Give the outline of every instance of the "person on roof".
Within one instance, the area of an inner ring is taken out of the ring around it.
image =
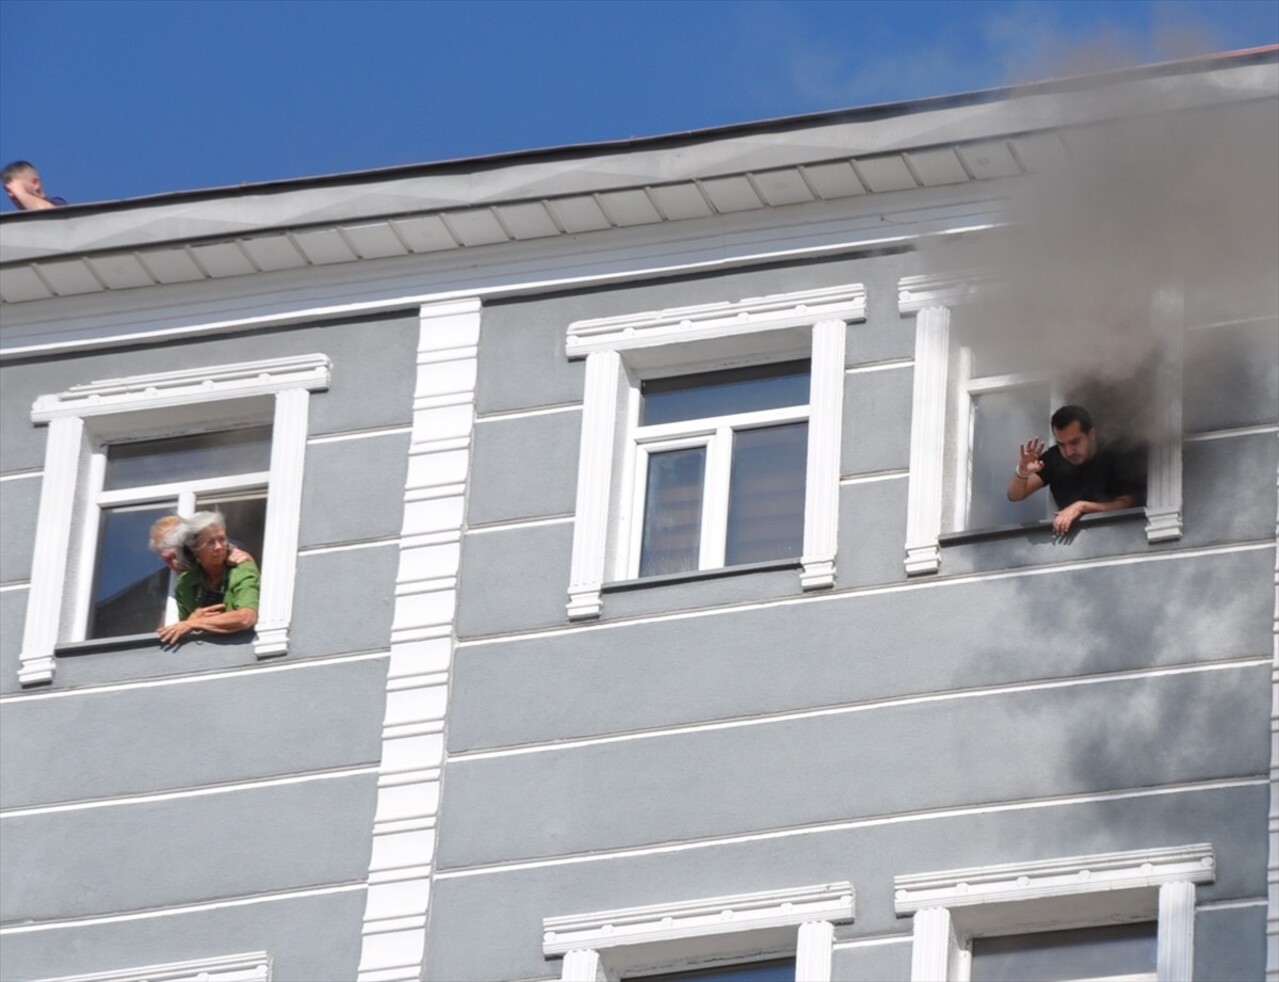
[[[46,209],[68,204],[66,200],[60,197],[46,195],[39,173],[29,161],[19,160],[6,165],[0,173],[8,197],[19,210],[33,210]]]
[[[1088,410],[1076,405],[1066,405],[1055,411],[1050,420],[1055,446],[1048,448],[1042,439],[1035,437],[1020,446],[1018,464],[1007,488],[1007,498],[1014,502],[1023,500],[1045,486],[1050,487],[1058,511],[1053,520],[1053,530],[1058,534],[1066,534],[1082,515],[1134,507],[1144,500],[1145,483],[1134,471],[1127,456],[1116,447],[1102,444]]]

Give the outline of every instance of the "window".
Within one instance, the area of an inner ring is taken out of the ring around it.
[[[1157,935],[1155,922],[1003,936],[973,938],[971,944],[971,982],[1148,982],[1156,982]]]
[[[595,982],[599,979],[712,980],[719,982],[771,982],[782,979],[809,982],[830,982],[834,925],[854,919],[854,895],[851,883],[839,882],[814,886],[708,898],[689,901],[550,918],[543,920],[543,952],[548,957],[563,956],[562,982]]]
[[[1042,492],[1016,504],[1005,501],[1005,487],[1015,462],[1016,447],[1036,432],[1047,437],[1048,418],[1058,406],[1072,401],[1089,407],[1106,437],[1126,437],[1128,456],[1147,460],[1146,534],[1149,542],[1175,540],[1181,536],[1181,374],[1183,318],[1179,292],[1160,290],[1150,300],[1152,335],[1157,341],[1155,353],[1139,373],[1140,385],[1064,385],[1045,371],[1028,371],[1025,364],[1010,363],[1008,344],[961,345],[952,336],[952,307],[991,287],[990,277],[970,272],[949,276],[927,275],[904,277],[899,283],[899,311],[917,315],[905,569],[911,575],[937,573],[941,565],[940,534],[949,531],[988,528],[1041,520],[1051,514],[1049,496]],[[1148,451],[1137,451],[1137,440],[1148,445]]]
[[[84,638],[93,639],[151,632],[161,623],[176,620],[172,577],[165,568],[156,569],[156,558],[147,546],[150,527],[159,517],[176,512],[186,517],[199,510],[219,509],[226,518],[230,537],[257,558],[262,556],[271,443],[270,426],[255,427],[106,445],[103,487],[85,520],[85,529],[98,528],[92,592]]]
[[[640,415],[634,433],[637,481],[634,514],[642,515],[641,533],[633,537],[631,567],[641,577],[800,557],[802,546],[810,364],[805,360],[641,381]]]
[[[714,570],[782,560],[798,560],[803,589],[826,588],[834,584],[846,325],[865,318],[865,289],[857,285],[577,322],[569,326],[566,347],[570,358],[586,357],[587,365],[568,614],[573,619],[599,616],[604,584],[672,573]]]
[[[1215,863],[1211,844],[1192,845],[898,876],[895,880],[896,913],[915,917],[911,980],[967,982],[971,979],[1118,980],[1170,982],[1192,978],[1196,884],[1214,881]]]
[[[47,683],[54,677],[56,645],[151,632],[170,593],[167,572],[160,572],[147,547],[147,530],[159,514],[214,508],[224,511],[232,537],[250,548],[262,566],[262,598],[254,647],[259,658],[287,652],[310,391],[327,388],[331,365],[325,355],[308,355],[93,382],[37,399],[31,419],[49,428],[19,676],[23,685]]]

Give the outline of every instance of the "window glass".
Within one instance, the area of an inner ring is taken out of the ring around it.
[[[95,573],[88,638],[113,637],[154,631],[162,624],[170,585],[170,572],[149,549],[149,531],[154,521],[173,511],[173,503],[165,505],[149,505],[103,509],[101,516],[97,567]]]
[[[642,385],[643,404],[641,424],[646,425],[682,421],[807,404],[809,400],[810,363],[804,360],[701,373],[645,381]]]
[[[795,959],[751,963],[641,977],[648,982],[675,982],[708,980],[708,982],[795,982]]]
[[[1048,383],[1033,383],[974,395],[972,402],[971,478],[967,528],[976,529],[1039,521],[1046,517],[1045,497],[1042,493],[1018,502],[1007,501],[1006,488],[1018,461],[1018,447],[1036,434],[1046,439],[1047,422],[1050,411],[1051,394]]]
[[[742,430],[734,434],[725,561],[727,566],[801,556],[803,540],[808,424],[797,423],[779,426]]]
[[[105,490],[115,490],[221,476],[227,474],[268,471],[270,463],[271,426],[248,428],[118,444],[108,447]]]
[[[262,563],[267,499],[265,490],[246,494],[230,494],[197,498],[195,511],[212,510],[220,511],[226,520],[227,535],[231,543],[249,552],[261,567]]]
[[[641,577],[699,569],[703,487],[706,452],[704,447],[649,453],[640,570]]]
[[[1008,936],[972,939],[972,982],[996,980],[1012,982],[1056,982],[1136,976],[1154,978],[1156,967],[1156,922]]]

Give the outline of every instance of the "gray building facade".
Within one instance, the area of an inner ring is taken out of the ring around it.
[[[0,223],[0,978],[20,980],[583,980],[658,977],[871,980],[1046,978],[1279,979],[1279,810],[1276,806],[1276,475],[1279,471],[1279,51],[1269,49],[1034,86],[661,138],[4,216]],[[130,624],[156,565],[137,536],[157,514],[220,507],[262,564],[257,632],[162,645]],[[1065,402],[1090,406],[1102,437],[1144,471],[1144,500],[1054,533],[1047,490],[1013,508],[1002,495],[1024,442]]]

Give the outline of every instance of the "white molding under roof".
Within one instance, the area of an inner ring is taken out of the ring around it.
[[[775,928],[796,927],[810,921],[845,922],[855,917],[855,895],[852,883],[845,881],[804,887],[713,897],[690,901],[627,908],[543,919],[543,953],[549,957],[586,949],[599,950],[623,946],[680,940],[686,938]]]
[[[932,907],[948,908],[1022,901],[1157,886],[1172,882],[1206,883],[1216,879],[1215,859],[1212,844],[1202,843],[1181,846],[1058,858],[1048,860],[965,868],[894,877],[895,910],[899,917]]]
[[[34,216],[7,215],[0,247],[0,302],[15,303],[412,256],[578,235],[594,231],[700,219],[901,191],[994,181],[1059,166],[1070,157],[1069,129],[1155,111],[1172,111],[1273,97],[1279,86],[1278,48],[1065,81],[603,146],[576,147],[404,169],[143,199],[120,206],[57,209]]]

